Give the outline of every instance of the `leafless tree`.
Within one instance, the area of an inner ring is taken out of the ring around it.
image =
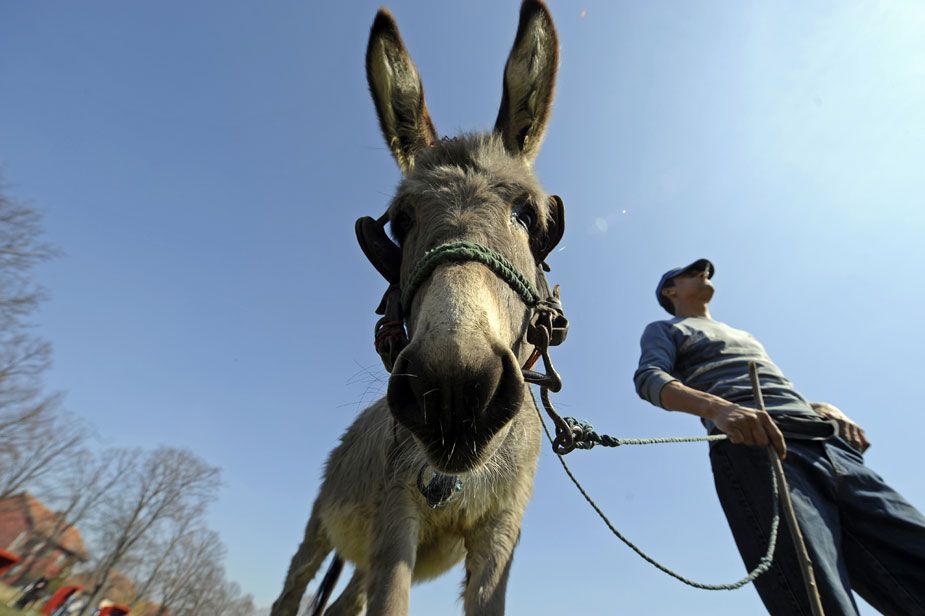
[[[14,328],[15,322],[6,320],[6,328],[0,327],[0,410],[0,437],[19,420],[26,420],[41,407],[41,375],[49,366],[51,347],[47,342],[36,337],[23,328]],[[0,324],[4,318],[0,315]]]
[[[215,584],[223,580],[222,562],[225,556],[225,548],[216,532],[205,529],[198,529],[185,535],[179,542],[170,557],[166,575],[162,577],[158,598],[161,608],[160,613],[168,613],[180,616],[208,598],[213,593]]]
[[[86,520],[91,512],[117,483],[132,463],[128,451],[112,449],[99,454],[84,449],[69,457],[67,467],[54,474],[51,483],[39,493],[43,500],[55,506],[56,514],[54,524],[45,534],[40,542],[24,557],[18,582],[27,574],[32,565],[43,558],[58,545],[69,528],[76,527]]]
[[[76,464],[75,458],[82,452],[89,433],[85,423],[72,415],[63,411],[58,407],[57,398],[48,398],[29,417],[18,422],[6,435],[7,439],[0,453],[0,500],[29,488],[35,488],[59,472]]]
[[[162,447],[150,452],[133,452],[137,460],[124,475],[120,485],[109,493],[98,508],[97,523],[98,537],[97,546],[98,556],[93,585],[84,615],[97,602],[113,571],[141,544],[143,539],[168,520],[181,517],[191,510],[199,509],[214,498],[220,482],[218,469],[209,465],[188,450]]]
[[[173,616],[192,616],[202,614],[220,614],[224,616],[254,616],[256,610],[251,596],[242,594],[239,584],[227,580],[223,564],[226,550],[217,533],[200,526],[189,528],[175,527],[167,545],[169,552],[162,558],[158,556],[157,574],[154,580],[147,583],[149,593],[144,599],[160,606],[150,616],[162,616],[169,613]]]
[[[4,498],[29,486],[52,471],[63,455],[75,451],[86,432],[77,421],[59,410],[59,396],[43,394],[42,375],[49,365],[51,349],[46,341],[35,335],[31,318],[44,297],[44,291],[34,278],[34,267],[51,257],[54,251],[42,240],[41,216],[37,211],[8,197],[0,177],[0,498]]]
[[[33,208],[17,203],[5,194],[6,187],[0,176],[0,331],[8,332],[17,330],[28,324],[28,319],[44,296],[43,290],[33,279],[33,268],[53,255],[54,251],[40,239],[42,234],[41,215]]]
[[[175,611],[171,612],[177,616],[196,616],[202,614],[221,614],[225,616],[252,616],[255,610],[252,597],[248,596],[242,597],[239,585],[224,579],[224,570],[220,567],[209,567],[202,571],[202,575],[198,576],[191,588],[191,592],[184,597],[185,601],[179,605]]]
[[[203,605],[206,613],[222,614],[224,616],[255,616],[256,610],[253,599],[250,595],[242,596],[240,586],[234,582],[223,581],[214,588]],[[180,616],[192,616],[192,612],[187,615],[177,615]]]
[[[94,521],[96,557],[90,600],[83,613],[95,606],[116,568],[128,568],[136,561],[137,599],[155,591],[187,613],[211,613],[247,616],[253,613],[253,600],[224,578],[224,547],[215,533],[200,527],[205,504],[214,498],[219,484],[219,472],[189,451],[164,447],[147,453],[137,450],[113,450],[94,456],[85,447],[89,432],[88,426],[60,408],[60,396],[45,393],[42,378],[50,363],[51,345],[35,334],[32,318],[46,294],[34,277],[35,267],[55,253],[42,239],[41,215],[35,210],[9,198],[0,177],[0,500],[27,489],[37,493],[59,510],[52,529],[45,529],[43,539],[26,556],[26,566],[41,560],[73,525]]]
[[[5,187],[0,176],[0,438],[12,421],[7,415],[16,410],[21,414],[28,413],[20,408],[34,402],[37,394],[36,381],[48,365],[50,350],[48,343],[33,335],[31,317],[44,297],[44,292],[34,279],[34,268],[53,255],[52,249],[41,240],[41,215],[33,209],[15,202],[5,194]]]
[[[252,595],[248,594],[240,595],[240,589],[236,583],[231,583],[231,587],[228,592],[230,599],[224,612],[219,612],[228,616],[256,616],[257,610]]]
[[[156,533],[146,539],[140,551],[145,554],[145,558],[139,558],[132,577],[140,584],[136,587],[134,599],[132,603],[136,604],[143,600],[152,598],[148,595],[158,591],[163,595],[165,587],[172,583],[176,569],[181,564],[176,555],[188,545],[189,537],[201,527],[204,508],[187,510],[183,515],[174,517]]]

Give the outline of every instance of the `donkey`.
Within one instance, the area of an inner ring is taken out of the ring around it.
[[[526,503],[531,497],[541,438],[540,421],[521,368],[534,350],[526,339],[533,313],[519,294],[485,262],[462,260],[442,261],[423,274],[416,267],[434,247],[463,242],[488,249],[538,288],[547,288],[541,265],[563,233],[564,211],[561,200],[544,193],[532,168],[550,117],[558,60],[558,41],[551,15],[541,0],[523,1],[518,29],[504,72],[502,99],[494,131],[440,140],[425,105],[422,83],[390,12],[381,8],[372,25],[366,56],[367,79],[384,137],[403,175],[386,214],[396,246],[383,235],[379,240],[395,249],[392,261],[402,285],[417,275],[417,288],[403,288],[403,317],[408,336],[407,345],[395,356],[386,396],[361,412],[327,460],[324,480],[272,616],[295,616],[306,587],[331,549],[336,551],[334,570],[345,560],[355,564],[354,578],[326,614],[407,614],[411,583],[438,576],[465,558],[464,613],[486,615],[504,613],[506,585]],[[429,504],[423,479],[431,475],[439,496]],[[373,263],[385,274],[391,266]],[[328,575],[322,586],[333,587]]]

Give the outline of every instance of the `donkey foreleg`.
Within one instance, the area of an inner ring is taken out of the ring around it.
[[[380,503],[374,520],[369,568],[367,574],[368,613],[372,615],[401,616],[408,614],[411,585],[415,564],[420,524],[417,511],[409,493],[404,486],[389,486]]]
[[[308,583],[313,577],[332,548],[323,528],[316,501],[311,515],[307,524],[303,541],[292,559],[282,592],[274,603],[271,609],[271,616],[296,616],[303,595]]]
[[[344,590],[332,605],[324,612],[324,616],[356,616],[361,613],[366,606],[366,575],[358,569],[354,571],[350,580]]]
[[[519,537],[522,512],[504,512],[480,524],[469,533],[465,540],[467,550],[466,565],[466,580],[463,595],[466,616],[495,616],[504,614],[506,587],[514,550]]]

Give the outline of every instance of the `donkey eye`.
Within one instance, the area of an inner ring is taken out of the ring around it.
[[[406,212],[399,212],[395,217],[390,220],[390,231],[395,241],[401,244],[413,226],[413,220]]]
[[[513,221],[521,225],[528,233],[532,233],[534,230],[536,222],[536,215],[529,203],[524,202],[514,206],[511,215]]]

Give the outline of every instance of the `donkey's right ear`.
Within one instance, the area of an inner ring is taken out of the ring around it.
[[[524,0],[521,7],[519,23],[514,43],[504,70],[502,102],[496,122],[495,129],[502,137],[504,145],[509,152],[530,162],[536,157],[548,123],[552,105],[558,61],[558,38],[549,10],[541,0]]]
[[[413,170],[415,154],[422,148],[429,146],[437,141],[437,134],[425,104],[423,88],[418,72],[405,47],[393,16],[383,7],[377,14],[371,29],[366,55],[366,68],[368,83],[386,142],[404,175]]]

